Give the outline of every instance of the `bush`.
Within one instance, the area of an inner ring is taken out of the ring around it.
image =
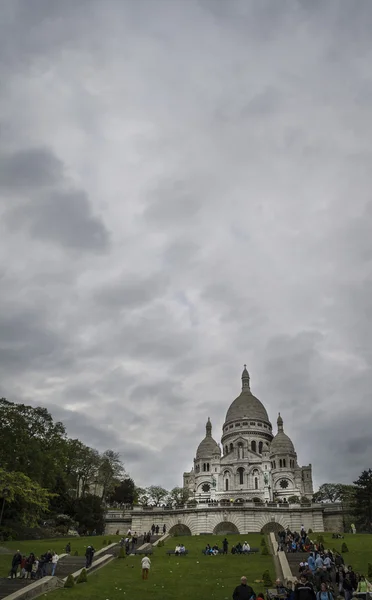
[[[264,546],[266,545],[266,541],[264,537],[262,537],[261,540],[261,544],[259,545]]]
[[[125,557],[125,552],[123,547],[120,547],[119,553],[118,556],[119,559],[124,559]]]
[[[76,583],[86,583],[88,579],[87,578],[87,572],[85,568],[83,568],[77,579]]]
[[[299,496],[293,495],[288,498],[288,503],[293,504],[298,504],[300,503],[300,499]]]
[[[64,587],[67,588],[72,588],[75,584],[75,582],[72,574],[69,574],[64,584]]]
[[[269,550],[266,544],[262,547],[262,549],[261,554],[264,555],[270,555]]]
[[[107,542],[105,538],[102,542],[102,545],[103,547],[107,545]]]
[[[324,539],[323,535],[318,535],[317,538],[317,543],[320,544],[324,544]]]
[[[308,533],[308,534],[312,534],[313,532],[312,528],[309,528]]]
[[[77,549],[74,553],[74,556],[78,556],[78,552]]]
[[[272,581],[269,570],[266,570],[263,574],[262,578],[264,585],[264,587],[268,588],[272,586]]]
[[[372,564],[370,563],[368,563],[368,578],[372,578]]]
[[[342,544],[341,551],[342,553],[346,553],[349,552],[347,545],[344,541]]]
[[[110,540],[108,540],[107,545],[111,545],[112,543],[112,541]]]

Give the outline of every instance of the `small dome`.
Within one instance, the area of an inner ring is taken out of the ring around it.
[[[295,452],[294,446],[290,438],[283,432],[278,432],[271,442],[270,455],[279,454],[294,454]]]
[[[283,424],[283,420],[279,412],[277,422],[278,428],[278,432],[271,442],[270,455],[280,454],[295,454],[294,446],[291,440],[284,432]]]
[[[206,426],[206,436],[199,445],[196,454],[196,459],[210,458],[214,455],[218,454],[219,457],[221,454],[221,450],[219,446],[212,436],[212,427],[209,417]]]

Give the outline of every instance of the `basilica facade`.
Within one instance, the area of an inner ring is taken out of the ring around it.
[[[200,502],[218,501],[222,503],[235,503],[254,502],[258,504],[273,502],[292,502],[291,497],[295,496],[299,499],[305,497],[311,499],[313,494],[312,471],[311,465],[299,467],[294,445],[284,430],[283,420],[279,413],[277,421],[277,432],[275,436],[267,412],[261,401],[252,394],[250,387],[250,376],[245,366],[242,375],[242,391],[229,407],[224,422],[220,446],[212,436],[212,425],[209,417],[206,426],[206,434],[197,449],[192,470],[183,474],[183,487],[188,488],[191,497]]]

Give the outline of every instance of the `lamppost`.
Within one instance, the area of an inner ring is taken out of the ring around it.
[[[1,526],[4,511],[6,498],[8,495],[10,490],[8,488],[4,488],[2,491],[3,501],[0,516],[0,524]]]

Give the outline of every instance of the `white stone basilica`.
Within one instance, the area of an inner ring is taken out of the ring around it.
[[[293,496],[312,498],[313,493],[312,472],[311,464],[304,467],[299,466],[294,446],[290,438],[284,433],[283,420],[279,413],[277,421],[278,431],[274,437],[267,412],[261,401],[252,394],[250,387],[250,376],[245,366],[242,375],[242,392],[232,403],[227,412],[221,440],[222,449],[212,436],[212,425],[209,418],[206,427],[206,435],[198,447],[192,471],[184,474],[184,487],[189,489],[191,497],[200,502],[240,503],[252,501],[258,503],[285,502]]]

